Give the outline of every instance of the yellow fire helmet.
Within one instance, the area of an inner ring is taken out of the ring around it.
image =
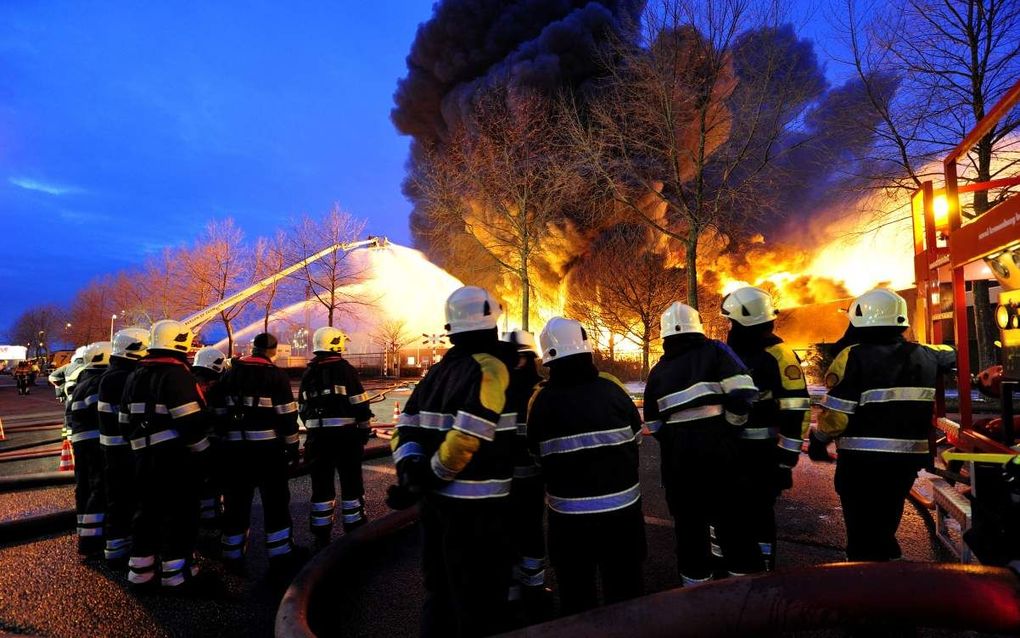
[[[341,329],[329,326],[325,326],[316,330],[313,336],[313,353],[342,353],[345,349],[348,337]]]

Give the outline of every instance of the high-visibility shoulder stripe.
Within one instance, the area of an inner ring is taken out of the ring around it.
[[[494,356],[484,353],[477,353],[472,356],[479,365],[482,375],[479,399],[483,407],[498,414],[503,412],[506,399],[506,391],[509,385],[509,373],[505,365]]]
[[[194,401],[169,409],[170,416],[175,419],[190,415],[201,411],[201,407],[198,403]]]
[[[453,423],[452,428],[475,436],[484,440],[489,441],[494,441],[497,424],[472,414],[463,411],[459,411]]]
[[[617,428],[619,429],[588,432],[569,436],[553,438],[540,443],[540,453],[542,457],[554,454],[566,453],[595,448],[619,445],[633,441],[635,437],[634,433],[629,427]]]
[[[730,394],[745,392],[753,392],[756,397],[758,390],[751,376],[746,374],[737,374],[723,379],[720,383],[723,393]]]
[[[846,400],[835,397],[830,394],[825,394],[819,402],[820,406],[826,409],[849,414],[853,414],[856,410],[858,403],[855,401]]]
[[[657,405],[660,411],[663,411],[679,407],[696,399],[714,395],[722,394],[723,390],[721,384],[717,382],[699,382],[685,389],[663,396],[657,400]]]
[[[893,453],[902,453],[925,454],[929,449],[929,443],[927,439],[919,439],[915,440],[872,437],[841,437],[837,442],[837,448],[840,450],[867,451]]]
[[[860,405],[872,403],[876,403],[896,401],[908,401],[931,402],[935,400],[935,389],[930,387],[897,387],[895,388],[883,388],[867,390],[861,393]]]

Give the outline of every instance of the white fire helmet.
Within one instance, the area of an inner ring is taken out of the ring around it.
[[[762,324],[775,320],[779,313],[774,307],[772,296],[761,288],[746,286],[738,289],[725,296],[722,301],[722,315],[746,327]]]
[[[495,328],[502,311],[500,304],[493,298],[487,290],[474,286],[464,286],[454,291],[447,299],[445,309],[446,320],[445,331],[450,335],[466,332]]]
[[[88,346],[79,346],[75,351],[73,355],[71,360],[71,364],[77,364],[79,365],[84,363],[84,353],[87,347]]]
[[[849,320],[852,326],[860,328],[871,327],[909,327],[907,303],[901,296],[891,290],[883,288],[876,288],[865,293],[856,298],[848,310]]]
[[[217,374],[222,373],[225,367],[226,357],[221,351],[211,346],[207,346],[198,350],[195,355],[192,366],[194,368],[205,368],[212,371]]]
[[[184,323],[174,320],[166,319],[158,321],[152,325],[150,332],[150,339],[149,350],[155,351],[160,350],[187,353],[190,349],[194,336],[192,332]]]
[[[580,353],[592,353],[591,343],[586,332],[579,322],[561,317],[553,317],[545,326],[540,335],[539,340],[544,354],[542,363],[547,366],[550,362]]]
[[[112,343],[109,341],[102,341],[93,343],[87,346],[84,353],[84,369],[90,369],[109,365],[112,348]]]
[[[502,340],[515,345],[519,353],[531,353],[538,356],[538,347],[535,338],[531,332],[519,329],[502,334]]]
[[[313,336],[313,347],[312,349],[314,353],[342,353],[345,349],[348,337],[341,329],[329,326],[325,326],[316,330]]]
[[[150,336],[149,331],[141,328],[126,328],[118,331],[113,337],[112,356],[135,360],[140,359],[146,355],[149,343]]]
[[[688,305],[678,302],[673,302],[661,316],[660,323],[662,338],[676,335],[694,333],[704,334],[704,329],[698,311]]]

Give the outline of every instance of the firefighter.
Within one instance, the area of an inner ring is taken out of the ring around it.
[[[539,458],[545,483],[549,522],[549,552],[560,590],[561,611],[567,616],[597,606],[599,583],[607,604],[639,596],[642,592],[642,564],[647,550],[640,495],[638,449],[641,418],[630,396],[616,378],[598,371],[593,362],[591,343],[579,322],[557,317],[549,321],[540,335],[544,363],[551,375],[532,398],[527,423],[529,445]]]
[[[545,582],[546,555],[544,521],[545,516],[544,489],[539,466],[536,458],[529,449],[527,438],[528,404],[538,384],[542,379],[538,369],[538,348],[533,335],[525,330],[516,330],[505,333],[502,339],[513,346],[515,359],[511,371],[508,408],[515,417],[517,433],[514,446],[514,464],[510,498],[512,514],[511,527],[515,562],[512,572],[509,601],[521,603],[526,621],[530,624],[539,620],[548,613],[551,601]]]
[[[506,625],[508,578],[512,564],[509,531],[509,499],[513,470],[513,443],[516,436],[516,419],[508,414],[501,419],[506,407],[510,373],[501,358],[508,351],[499,340],[496,327],[502,309],[486,290],[468,285],[453,292],[446,301],[446,330],[454,347],[429,370],[407,401],[392,442],[399,484],[390,488],[387,503],[396,508],[407,507],[422,494],[423,568],[426,593],[422,624],[423,636],[478,636],[497,632]]]
[[[349,532],[366,523],[362,461],[364,447],[369,438],[372,413],[369,406],[369,395],[364,390],[356,370],[342,355],[348,338],[340,329],[328,326],[317,329],[313,336],[313,357],[303,374],[299,394],[299,414],[308,432],[305,447],[305,457],[311,465],[312,493],[310,507],[310,526],[318,547],[329,543],[335,516],[336,500],[335,474],[339,474],[341,493],[341,515],[345,532]]]
[[[125,567],[130,553],[131,521],[135,511],[136,498],[133,460],[130,444],[119,418],[119,407],[127,377],[136,368],[138,360],[146,355],[149,342],[149,331],[137,327],[119,330],[114,336],[109,366],[99,380],[97,409],[98,413],[106,500],[105,541],[104,557],[110,566],[116,568]]]
[[[273,363],[277,348],[277,339],[269,333],[261,333],[252,340],[252,355],[238,358],[224,374],[217,389],[217,394],[228,414],[219,421],[219,438],[223,441],[225,480],[224,484],[221,547],[222,557],[238,567],[246,551],[254,492],[258,489],[263,506],[266,546],[272,574],[284,575],[294,560],[288,468],[298,462],[299,446],[296,404],[287,374]]]
[[[718,543],[725,558],[725,567],[732,576],[763,571],[764,565],[757,540],[745,521],[748,507],[736,472],[740,435],[758,391],[744,363],[725,343],[706,338],[698,311],[676,301],[663,313],[661,320],[664,354],[650,372],[644,396],[645,425],[660,443],[662,477],[668,507],[674,519],[678,570],[683,585],[688,586],[708,581],[713,575],[709,525],[714,522]]]
[[[91,556],[103,551],[106,502],[103,474],[103,459],[100,443],[100,428],[97,406],[100,379],[110,362],[111,342],[106,341],[90,344],[83,353],[83,364],[69,402],[70,408],[70,439],[75,457],[75,506],[77,517],[78,553],[84,556]]]
[[[738,447],[740,458],[738,466],[743,476],[743,486],[749,507],[746,520],[754,533],[769,571],[775,566],[776,535],[775,502],[781,492],[792,487],[792,472],[799,458],[802,444],[810,424],[810,400],[800,360],[792,349],[773,333],[778,312],[773,305],[772,296],[762,289],[748,286],[736,290],[722,299],[722,314],[731,321],[727,343],[744,363],[749,366],[754,383],[759,391],[746,425],[741,432]]]
[[[123,430],[133,452],[137,509],[133,519],[128,579],[135,588],[150,589],[160,585],[168,591],[185,591],[192,587],[199,570],[193,554],[198,530],[197,470],[209,446],[205,431],[202,399],[191,374],[186,358],[194,335],[184,323],[173,320],[160,320],[150,328],[149,353],[127,377],[119,408]]]
[[[58,400],[64,404],[64,410],[62,436],[66,438],[70,435],[71,402],[70,398],[79,375],[84,365],[84,353],[87,346],[82,346],[76,349],[71,361],[64,369],[63,377],[60,379],[61,385],[58,391]]]
[[[200,481],[200,520],[203,525],[214,527],[221,513],[222,505],[222,477],[218,475],[218,465],[216,461],[222,456],[222,443],[216,435],[216,423],[226,415],[226,409],[216,397],[218,383],[225,368],[226,356],[216,348],[207,346],[199,349],[195,354],[192,364],[192,373],[201,394],[205,400],[206,426],[206,433],[210,441],[210,449],[207,455],[209,462],[202,470]]]
[[[908,312],[905,300],[890,289],[874,289],[855,299],[848,310],[850,323],[844,342],[849,344],[838,353],[826,374],[825,381],[828,391],[820,403],[822,410],[814,436],[824,442],[836,439],[838,452],[835,476],[835,488],[840,497],[847,533],[847,559],[851,561],[886,561],[901,558],[901,551],[895,535],[901,519],[904,502],[920,469],[928,462],[929,440],[937,378],[955,367],[955,352],[948,346],[929,346],[905,341],[904,333],[908,326]]]

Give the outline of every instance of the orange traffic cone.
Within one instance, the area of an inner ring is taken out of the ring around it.
[[[400,406],[399,402],[394,402],[393,417],[392,423],[396,424],[398,420],[401,413]]]
[[[73,449],[69,439],[65,438],[62,444],[58,471],[74,471],[74,464]]]

